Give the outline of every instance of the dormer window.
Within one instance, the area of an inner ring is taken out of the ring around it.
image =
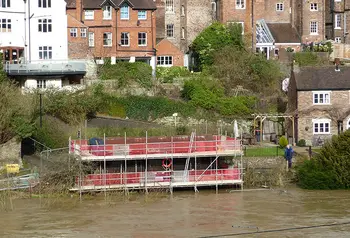
[[[104,20],[108,20],[112,19],[112,7],[110,6],[104,6],[103,9],[103,18]]]
[[[128,20],[129,18],[129,6],[127,4],[123,4],[120,9],[120,19],[124,20]]]

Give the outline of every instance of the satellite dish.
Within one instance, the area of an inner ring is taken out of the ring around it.
[[[288,90],[289,83],[290,79],[289,78],[285,78],[282,82],[282,90],[285,92],[289,91]]]

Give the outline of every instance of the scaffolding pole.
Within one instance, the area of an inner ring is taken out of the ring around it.
[[[170,180],[169,189],[171,194],[173,194],[173,187],[172,183],[174,170],[173,151],[173,136],[171,136],[171,160],[170,175]]]
[[[148,133],[146,130],[146,152],[145,167],[145,193],[148,194],[147,184],[147,180],[148,166]]]
[[[216,157],[215,161],[216,167],[215,165],[216,175],[216,193],[218,193],[218,186],[217,175],[218,169],[217,171],[218,163],[218,157],[217,153],[218,149],[218,138],[219,138],[217,135],[216,142]]]
[[[126,150],[126,141],[127,143],[126,131],[124,134],[124,149],[125,147],[124,152],[125,150],[124,157],[124,191],[125,195],[128,195],[127,182],[127,165]]]
[[[196,182],[197,172],[197,160],[196,153],[195,153],[194,157],[195,163],[195,167],[194,165],[195,169],[195,173],[194,175],[195,177],[194,182],[195,180],[194,185],[194,190],[195,192],[199,192],[197,188]],[[197,151],[196,144],[196,140],[195,143],[195,152]]]
[[[106,175],[107,177],[106,171],[107,173],[106,168],[106,156],[105,158],[106,154],[105,156],[106,152],[106,141],[105,132],[104,135],[104,191],[105,199],[107,195],[106,190]]]
[[[205,172],[215,163],[219,156],[215,156],[217,157],[213,160],[215,161],[212,161],[208,167],[203,171],[201,175],[197,178],[195,182],[198,182],[202,177]]]

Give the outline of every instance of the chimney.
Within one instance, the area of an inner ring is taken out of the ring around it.
[[[83,6],[83,0],[75,0],[76,4],[76,19],[81,22],[82,22]]]
[[[339,58],[335,58],[334,63],[335,61],[335,71],[340,71],[339,67],[340,63],[340,59]]]

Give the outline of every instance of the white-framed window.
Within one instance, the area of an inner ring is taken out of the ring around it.
[[[174,13],[174,0],[166,0],[165,3],[165,9],[166,13]]]
[[[11,0],[1,0],[0,3],[0,8],[10,8],[11,6]]]
[[[170,38],[173,38],[174,36],[174,24],[167,24],[166,27],[166,36]]]
[[[94,10],[85,10],[84,13],[84,19],[87,20],[94,20]]]
[[[127,32],[122,32],[121,35],[121,46],[129,46],[129,33]]]
[[[41,8],[51,8],[51,0],[38,0],[38,7]]]
[[[120,11],[120,19],[124,20],[128,20],[129,18],[129,6],[125,3],[121,6]]]
[[[89,37],[88,39],[89,41],[89,47],[94,47],[94,32],[89,32],[88,38]]]
[[[245,1],[247,0],[235,0],[236,4],[234,5],[236,5],[236,9],[245,9],[246,7]]]
[[[310,24],[310,34],[313,35],[317,35],[318,33],[318,22],[316,21],[311,21]]]
[[[335,2],[341,2],[343,0],[335,0]]]
[[[181,7],[181,16],[185,16],[185,7],[183,4]]]
[[[147,46],[147,33],[143,32],[139,32],[138,35],[138,46]]]
[[[341,37],[335,37],[335,43],[341,43],[342,42]]]
[[[52,19],[38,19],[38,31],[41,32],[45,33],[48,32],[52,32]]]
[[[104,6],[103,9],[103,19],[108,20],[112,19],[112,7],[110,6]]]
[[[181,39],[185,39],[185,29],[186,28],[182,27],[181,32]]]
[[[341,29],[341,14],[335,14],[335,29]]]
[[[331,95],[330,91],[321,91],[323,92],[316,91],[318,92],[313,92],[313,104],[321,105],[326,104],[330,104],[330,95]]]
[[[81,34],[80,34],[82,38],[86,38],[87,36],[87,29],[85,28],[81,28],[80,31]]]
[[[103,46],[107,46],[108,47],[112,46],[112,33],[108,32],[104,32],[106,33],[103,33]]]
[[[44,60],[48,59],[52,59],[52,46],[39,46],[39,59],[42,59],[40,60],[44,59]]]
[[[165,67],[169,67],[173,66],[173,57],[171,56],[158,56],[157,59],[157,65],[160,66]]]
[[[36,80],[37,82],[37,88],[46,88],[46,80]]]
[[[70,36],[73,37],[77,37],[77,28],[71,28],[70,31]]]
[[[146,20],[147,18],[147,11],[143,10],[139,10],[138,13],[138,20]]]
[[[318,3],[310,3],[310,11],[318,11]]]
[[[0,19],[0,32],[11,32],[12,30],[12,28],[11,19]]]
[[[284,4],[282,3],[277,3],[276,6],[276,11],[284,11]]]
[[[314,119],[312,120],[313,124],[313,134],[330,134],[331,119]]]

